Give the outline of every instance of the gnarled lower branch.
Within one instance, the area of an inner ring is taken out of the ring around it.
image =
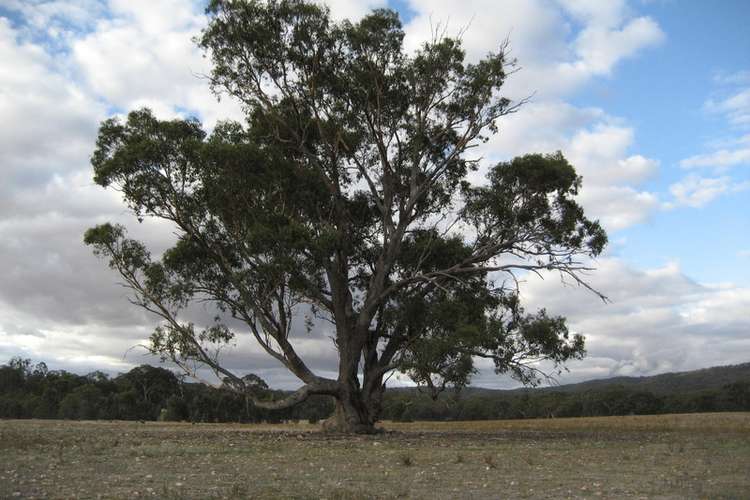
[[[254,405],[259,408],[271,410],[276,410],[288,408],[305,401],[310,396],[316,394],[325,394],[332,395],[329,391],[321,387],[317,387],[316,385],[305,385],[293,393],[283,399],[272,401],[263,401],[252,395],[247,395]]]
[[[321,379],[311,384],[307,384],[298,389],[287,397],[277,400],[267,400],[259,399],[247,386],[245,381],[228,371],[221,369],[217,371],[218,366],[210,362],[209,365],[217,375],[220,373],[226,375],[228,384],[225,386],[246,397],[258,408],[270,410],[279,410],[289,408],[303,402],[312,395],[327,395],[334,396],[339,393],[339,386],[336,381],[325,379]],[[208,385],[212,385],[201,378],[196,369],[190,366],[182,360],[173,356],[172,361],[176,364],[186,373],[193,378],[202,382]]]

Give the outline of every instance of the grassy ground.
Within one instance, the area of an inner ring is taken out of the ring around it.
[[[0,421],[0,497],[89,498],[429,498],[564,498],[568,497],[615,498],[750,498],[750,413],[474,422],[383,424],[388,432],[374,436],[345,437],[321,434],[316,425],[255,425],[39,421]]]

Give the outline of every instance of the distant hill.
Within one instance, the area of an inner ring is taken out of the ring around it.
[[[617,377],[592,380],[579,383],[550,387],[540,388],[539,391],[581,392],[616,385],[642,390],[649,391],[657,395],[665,395],[721,388],[726,385],[736,382],[750,382],[750,363],[714,367],[690,371],[668,373],[644,377]]]
[[[735,411],[750,411],[750,362],[739,365],[716,367],[686,372],[669,373],[646,377],[617,377],[551,387],[498,390],[470,387],[458,394],[446,390],[437,400],[432,400],[428,394],[413,388],[394,388],[385,393],[383,419],[408,421],[417,420],[469,420],[598,416]]]
[[[500,395],[513,395],[524,392],[542,393],[547,392],[556,392],[577,393],[601,389],[611,386],[622,386],[630,389],[648,391],[656,395],[664,396],[676,393],[690,393],[705,390],[718,389],[735,382],[750,382],[750,362],[736,365],[720,366],[690,371],[666,373],[652,376],[634,377],[623,376],[601,379],[596,379],[573,384],[532,388],[502,389],[493,389],[477,387],[469,387],[463,390],[465,395],[487,396]],[[403,392],[417,392],[414,388],[389,388],[388,391]]]

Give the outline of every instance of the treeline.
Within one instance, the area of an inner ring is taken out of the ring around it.
[[[113,378],[102,372],[96,371],[83,376],[60,370],[48,370],[44,362],[34,365],[28,360],[13,357],[8,364],[0,366],[0,418],[78,419],[83,420],[103,419],[120,420],[159,420],[205,422],[276,422],[302,419],[315,422],[330,415],[334,409],[330,398],[312,397],[302,404],[287,410],[270,411],[255,407],[245,397],[225,388],[185,382],[168,369],[142,365]],[[258,396],[270,400],[285,396],[284,392],[270,390],[262,379],[250,374],[247,379]]]
[[[316,422],[326,418],[334,411],[332,398],[316,396],[293,408],[273,411],[257,408],[244,397],[226,388],[186,382],[167,369],[144,364],[114,378],[98,371],[82,376],[60,370],[48,370],[44,362],[34,365],[28,360],[15,358],[0,367],[0,418],[159,420],[203,422],[274,422],[301,420]],[[384,397],[382,419],[400,421],[427,420],[469,420],[601,416],[732,411],[750,411],[750,381],[741,372],[738,380],[713,388],[696,390],[684,389],[667,394],[632,386],[617,384],[588,387],[587,383],[553,389],[537,389],[518,391],[495,391],[469,388],[460,393],[443,393],[436,401],[415,389],[390,389]],[[253,374],[244,379],[259,398],[271,400],[288,395],[283,391],[272,391],[263,380]]]
[[[427,420],[465,420],[510,419],[631,415],[735,411],[750,411],[750,381],[735,381],[719,388],[662,395],[648,391],[620,385],[614,385],[578,392],[550,391],[537,390],[497,392],[487,391],[467,391],[457,394],[443,394],[436,401],[414,389],[391,391],[385,398],[382,419],[400,421]]]

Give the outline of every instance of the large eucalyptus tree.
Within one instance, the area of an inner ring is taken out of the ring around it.
[[[151,339],[151,349],[188,370],[205,365],[238,390],[254,396],[243,378],[224,367],[216,352],[224,344],[251,338],[301,380],[303,386],[283,401],[255,401],[259,407],[278,408],[294,404],[313,394],[331,395],[337,402],[332,428],[350,432],[373,431],[388,374],[399,371],[435,391],[468,383],[478,357],[492,359],[497,373],[508,373],[527,384],[540,380],[538,360],[553,368],[584,354],[583,337],[568,334],[564,318],[525,313],[518,300],[517,277],[529,272],[557,271],[582,287],[586,261],[602,251],[607,237],[598,223],[587,219],[574,198],[582,180],[560,153],[527,155],[490,167],[482,185],[469,184],[467,176],[479,166],[471,150],[498,131],[498,120],[519,107],[499,93],[511,67],[502,46],[475,64],[466,63],[460,40],[438,36],[411,54],[404,49],[402,27],[396,12],[377,9],[357,23],[333,21],[324,7],[301,0],[213,0],[208,7],[210,22],[197,41],[214,63],[209,82],[216,93],[240,101],[246,114],[246,123],[219,123],[209,135],[197,120],[158,120],[147,110],[132,111],[124,122],[113,118],[102,123],[92,160],[97,184],[118,188],[135,216],[165,219],[175,224],[179,235],[176,245],[154,258],[142,243],[127,238],[123,226],[104,224],[88,230],[84,240],[118,272],[133,292],[133,302],[162,318]],[[305,310],[333,324],[338,360],[338,377],[325,378],[313,372],[295,347],[298,337],[290,334]],[[217,318],[200,329],[179,315],[192,301],[212,301],[225,315],[246,324],[246,337]]]

